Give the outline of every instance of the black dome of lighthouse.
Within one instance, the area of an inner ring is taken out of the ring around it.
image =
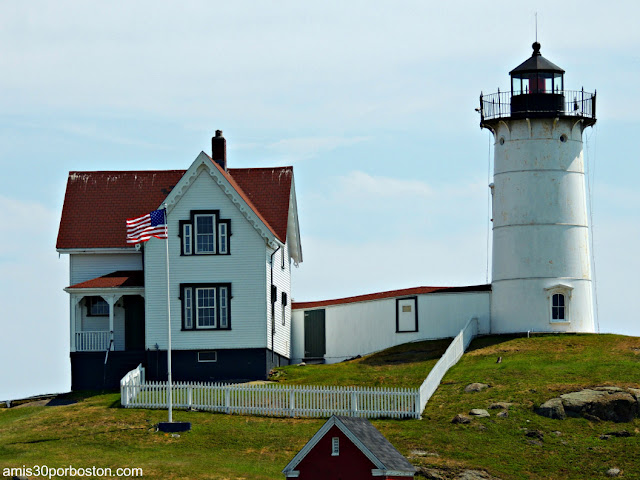
[[[516,74],[540,72],[559,73],[564,75],[565,71],[542,56],[540,52],[541,45],[537,42],[532,44],[533,52],[529,58],[510,72],[510,75]]]

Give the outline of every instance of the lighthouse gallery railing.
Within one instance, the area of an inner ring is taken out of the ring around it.
[[[582,117],[595,120],[596,108],[596,93],[585,92],[583,89],[578,91],[567,90],[554,92],[554,94],[559,94],[564,95],[564,109],[561,111],[552,111],[546,112],[536,107],[531,110],[537,114],[543,113],[556,114],[563,116],[569,116]],[[513,113],[511,106],[512,93],[509,91],[503,92],[499,92],[486,95],[480,95],[480,103],[481,123],[487,120],[491,120],[508,117],[511,117]]]

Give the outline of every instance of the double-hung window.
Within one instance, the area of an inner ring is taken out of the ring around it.
[[[210,253],[215,254],[215,215],[202,214],[194,215],[195,225],[195,254]]]
[[[231,284],[181,284],[182,316],[182,324],[183,330],[209,329],[230,329],[231,325],[231,313],[230,309],[231,289]]]
[[[97,296],[88,297],[87,304],[88,316],[109,316],[109,304],[101,297]]]
[[[552,313],[552,321],[565,321],[566,317],[565,312],[565,297],[562,293],[557,293],[552,295],[552,307],[551,305]]]
[[[552,323],[569,323],[571,320],[570,304],[573,287],[566,285],[560,284],[546,289],[549,303],[549,321]]]
[[[196,304],[197,305],[196,312],[196,322],[198,328],[217,328],[216,315],[216,288],[195,288]]]
[[[196,211],[191,211],[190,220],[180,220],[180,234],[182,238],[181,255],[226,255],[230,254],[230,247],[231,225],[229,219],[221,219],[219,210],[198,210]]]

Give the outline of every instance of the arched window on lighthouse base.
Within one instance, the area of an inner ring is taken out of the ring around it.
[[[546,289],[549,307],[549,319],[550,323],[570,323],[570,301],[573,288],[567,285],[559,284]]]

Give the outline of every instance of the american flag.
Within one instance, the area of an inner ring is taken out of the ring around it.
[[[154,210],[148,214],[139,217],[126,220],[127,232],[127,243],[134,244],[148,241],[152,236],[161,239],[167,239],[166,209]]]

